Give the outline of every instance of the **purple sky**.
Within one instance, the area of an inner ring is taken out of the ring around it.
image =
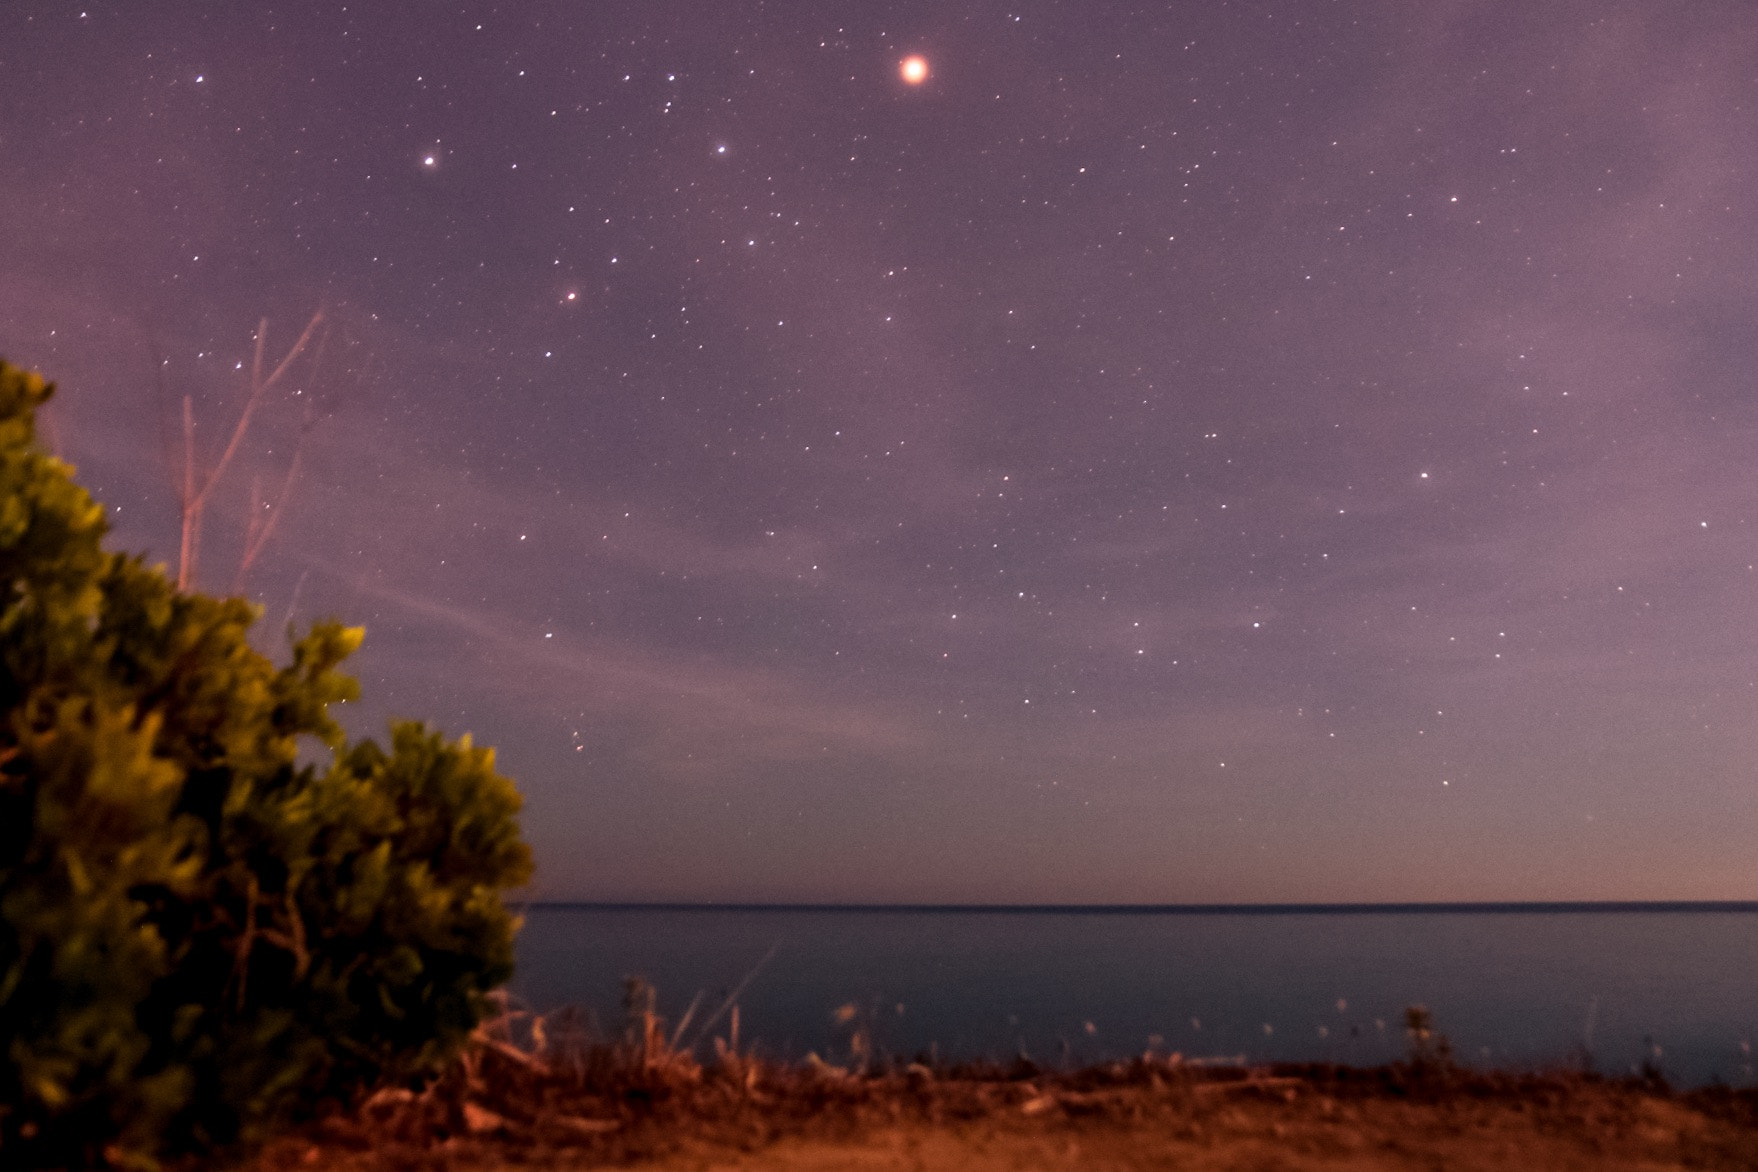
[[[213,451],[236,412],[259,317],[272,355],[323,307],[330,341],[263,412],[209,517],[203,586],[228,587],[254,476],[272,486],[296,447],[303,401],[318,404],[277,536],[244,585],[266,608],[263,642],[327,612],[367,625],[359,732],[408,714],[492,744],[522,788],[544,896],[625,900],[1137,901],[1758,898],[1758,21],[1749,3],[965,3],[69,4],[12,0],[0,10],[0,353],[56,378],[55,441],[114,515],[114,545],[172,561],[178,538],[165,436],[186,391]],[[916,88],[898,76],[911,52],[933,70]]]

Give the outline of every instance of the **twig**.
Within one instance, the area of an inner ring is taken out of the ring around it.
[[[272,372],[263,376],[263,356],[268,322],[265,317],[259,323],[252,363],[250,390],[224,450],[211,468],[198,475],[193,399],[185,394],[183,402],[184,461],[179,498],[181,528],[178,585],[180,591],[193,588],[198,561],[202,519],[210,496],[239,450],[250,423],[264,396],[306,348],[326,315],[320,308],[312,317],[299,337]]]
[[[702,991],[698,990],[681,1018],[674,1032],[670,1042],[670,1048],[675,1051],[688,1025],[700,1004],[703,996]]]
[[[728,995],[713,1015],[704,1021],[692,1042],[691,1051],[727,1011],[735,1006],[737,999],[748,985],[776,954],[780,944],[776,944],[760,959]]]

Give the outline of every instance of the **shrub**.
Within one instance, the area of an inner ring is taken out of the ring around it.
[[[417,1075],[441,1065],[488,1010],[487,994],[510,977],[516,924],[500,893],[527,880],[531,863],[514,818],[520,801],[511,781],[495,773],[492,752],[406,722],[393,727],[388,751],[370,740],[349,744],[327,707],[357,697],[357,683],[338,669],[363,633],[324,621],[295,641],[291,663],[279,669],[247,642],[257,610],[245,601],[178,592],[160,569],[103,549],[104,512],[34,440],[34,413],[53,391],[40,377],[0,364],[0,1166],[149,1160],[153,1154],[249,1139],[327,1099],[348,1099],[375,1082]]]
[[[1452,1071],[1454,1066],[1452,1047],[1449,1039],[1436,1030],[1432,1012],[1424,1005],[1410,1005],[1404,1011],[1405,1032],[1409,1041],[1409,1064],[1415,1071],[1427,1073],[1447,1073]]]

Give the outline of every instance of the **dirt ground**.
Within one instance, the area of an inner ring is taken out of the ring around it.
[[[704,1109],[660,1109],[615,1117],[550,1116],[540,1124],[519,1124],[479,1110],[450,1136],[426,1129],[337,1130],[279,1141],[244,1166],[251,1172],[279,1172],[312,1167],[351,1172],[427,1169],[450,1172],[498,1172],[622,1167],[659,1172],[999,1172],[1018,1169],[1187,1170],[1557,1170],[1758,1169],[1758,1096],[1746,1091],[1681,1096],[1656,1088],[1572,1078],[1479,1081],[1440,1088],[1259,1073],[1219,1081],[1134,1078],[1101,1085],[1058,1079],[873,1083],[803,1100],[804,1090]]]
[[[1018,1169],[1179,1170],[1202,1172],[1311,1169],[1338,1170],[1449,1169],[1461,1172],[1520,1170],[1646,1170],[1688,1168],[1758,1169],[1758,1145],[1751,1133],[1727,1128],[1676,1104],[1645,1102],[1616,1128],[1585,1127],[1506,1104],[1440,1107],[1387,1103],[1340,1105],[1320,1100],[1304,1104],[1251,1103],[1206,1114],[1200,1119],[1057,1121],[1038,1125],[1005,1117],[956,1125],[907,1125],[875,1128],[855,1137],[786,1139],[758,1152],[684,1151],[642,1165],[657,1172],[730,1172],[761,1169],[777,1172],[999,1172]]]

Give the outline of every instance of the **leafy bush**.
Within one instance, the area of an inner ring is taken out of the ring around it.
[[[143,1161],[155,1153],[247,1139],[326,1099],[347,1099],[374,1082],[417,1075],[441,1065],[488,1010],[487,993],[510,978],[516,924],[500,893],[527,880],[531,864],[515,820],[520,798],[487,751],[404,722],[393,727],[389,751],[370,741],[349,744],[327,707],[357,697],[357,683],[338,669],[363,633],[324,621],[295,641],[291,664],[278,669],[246,640],[257,610],[245,601],[178,592],[159,568],[102,549],[104,514],[63,465],[34,446],[34,412],[53,391],[40,377],[0,364],[0,1165]]]

